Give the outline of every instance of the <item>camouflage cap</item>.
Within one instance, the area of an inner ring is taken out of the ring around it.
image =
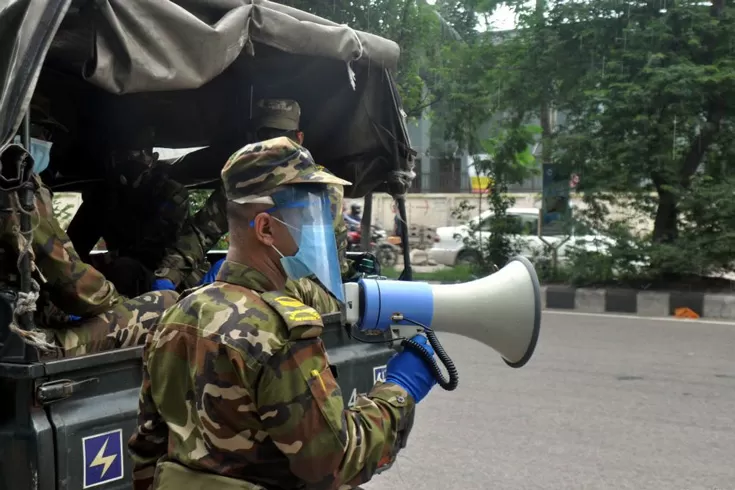
[[[320,165],[315,164],[310,152],[291,139],[284,136],[265,141],[249,144],[239,150],[229,158],[221,173],[226,199],[239,203],[266,202],[262,199],[270,196],[279,186],[303,183],[312,184],[324,184],[351,185],[351,183],[337,177]]]
[[[300,106],[296,101],[289,99],[261,99],[256,105],[256,113],[254,118],[255,128],[269,127],[286,131],[295,131],[299,129],[301,110]]]

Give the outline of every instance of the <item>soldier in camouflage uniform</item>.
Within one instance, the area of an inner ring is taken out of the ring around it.
[[[152,292],[130,299],[120,295],[113,284],[94,268],[81,260],[67,235],[54,216],[51,192],[42,182],[37,174],[33,173],[30,178],[34,186],[35,210],[32,215],[32,235],[27,238],[19,234],[19,214],[27,211],[21,209],[17,191],[0,192],[0,289],[19,291],[18,256],[23,253],[30,253],[34,280],[39,289],[34,322],[41,330],[30,332],[11,327],[36,346],[48,349],[44,354],[47,358],[80,356],[89,353],[142,344],[146,333],[164,310],[176,302],[178,294],[172,291]],[[3,157],[8,157],[13,152],[17,153],[17,147],[4,152]],[[3,166],[12,163],[3,158]]]
[[[426,363],[412,351],[403,351],[388,362],[386,381],[376,383],[369,394],[358,397],[354,407],[346,410],[339,386],[333,376],[321,337],[323,326],[319,313],[283,291],[288,277],[296,280],[312,268],[326,288],[341,287],[325,185],[342,185],[346,183],[314,164],[310,154],[291,139],[283,137],[245,146],[229,159],[222,172],[231,237],[227,258],[213,283],[184,292],[178,303],[166,312],[146,344],[137,429],[129,441],[135,489],[176,490],[213,488],[254,490],[311,488],[329,490],[348,489],[369,481],[377,469],[393,462],[411,430],[415,407],[436,383]],[[425,351],[434,355],[424,338]]]
[[[189,217],[189,196],[187,188],[168,176],[169,165],[158,162],[158,155],[149,147],[136,150],[109,149],[105,161],[105,184],[90,188],[83,193],[83,202],[66,231],[83,259],[88,260],[89,253],[100,239],[104,240],[107,251],[98,267],[103,274],[114,282],[121,293],[128,295],[138,295],[150,290],[155,278],[153,273],[164,256],[165,248],[175,242],[181,234]]]
[[[168,249],[155,274],[160,280],[170,280],[172,288],[185,289],[201,284],[210,268],[205,255],[228,231],[225,213],[226,201],[223,188],[219,185],[205,203],[202,209],[195,214],[191,223],[187,225],[174,245]],[[265,99],[257,102],[254,120],[257,142],[285,135],[300,144],[304,142],[304,134],[299,128],[301,109],[296,101],[285,99]],[[355,274],[351,261],[346,259],[345,254],[347,247],[347,230],[342,217],[343,187],[338,185],[328,185],[329,195],[334,218],[334,227],[337,239],[339,261],[343,277],[350,277]],[[217,266],[211,272],[210,276],[216,275]]]

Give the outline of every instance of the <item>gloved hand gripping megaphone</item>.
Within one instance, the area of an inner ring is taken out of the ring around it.
[[[389,335],[395,349],[407,348],[416,352],[429,362],[440,386],[450,391],[457,387],[458,375],[453,363],[438,341],[434,331],[442,331],[459,334],[484,343],[499,353],[507,365],[516,369],[524,366],[532,357],[538,340],[541,318],[541,294],[539,281],[531,261],[521,256],[512,258],[504,268],[484,278],[461,284],[432,285],[424,282],[416,282],[363,278],[356,282],[344,284],[346,306],[345,322],[365,336]],[[449,373],[449,381],[445,379],[434,358],[410,338],[417,334],[424,334]]]

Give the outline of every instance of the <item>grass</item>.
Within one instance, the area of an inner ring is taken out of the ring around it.
[[[476,278],[472,273],[469,266],[461,265],[455,267],[442,269],[431,272],[413,272],[413,279],[417,281],[457,282],[467,282]],[[381,269],[381,274],[390,279],[397,279],[401,272],[393,268],[386,267]]]

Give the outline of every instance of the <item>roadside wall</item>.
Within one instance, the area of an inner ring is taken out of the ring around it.
[[[476,207],[469,216],[475,216],[488,209],[488,204],[485,198],[475,194],[408,194],[406,202],[408,222],[412,225],[432,227],[452,226],[460,224],[460,221],[452,217],[452,210],[457,208],[462,201],[466,200]],[[389,230],[393,228],[394,211],[393,200],[388,194],[375,194],[373,202],[373,223]],[[77,193],[56,193],[54,197],[57,215],[65,228],[81,203],[81,196]],[[515,207],[530,208],[539,208],[541,204],[541,198],[540,194],[531,193],[513,194],[516,199]],[[630,208],[621,205],[611,208],[611,215],[615,217],[630,216]],[[649,219],[638,217],[637,229],[642,230],[650,230],[653,223]],[[572,197],[572,206],[584,207],[579,197]],[[348,208],[352,201],[364,204],[362,199],[348,200],[344,201]]]
[[[410,224],[430,227],[455,226],[461,222],[452,216],[452,212],[464,200],[475,206],[469,216],[476,216],[490,208],[485,197],[474,194],[408,194],[406,199],[407,217]],[[393,228],[394,210],[393,199],[388,194],[375,194],[373,200],[373,223],[388,229]],[[620,205],[610,208],[610,215],[614,218],[631,217],[635,218],[636,228],[640,231],[650,231],[652,227],[652,221],[645,217],[634,215],[628,206]],[[524,193],[522,194],[512,194],[516,199],[515,207],[524,208],[541,208],[541,195],[534,193]],[[580,197],[571,197],[572,205],[581,209],[585,207]],[[362,199],[346,200],[347,207],[353,201],[363,203]]]

